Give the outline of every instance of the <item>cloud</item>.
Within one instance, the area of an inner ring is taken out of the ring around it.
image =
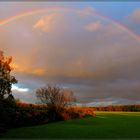
[[[50,14],[46,16],[43,17],[36,22],[33,26],[34,29],[40,29],[45,32],[52,32],[56,29],[58,29],[56,27],[58,23],[62,20],[62,15],[61,15],[57,13],[54,13]]]
[[[96,12],[96,10],[92,7],[88,7],[84,8],[80,10],[77,12],[79,16],[80,15],[82,17],[84,17],[92,14]]]
[[[85,26],[84,29],[88,31],[92,31],[90,32],[96,31],[100,29],[101,29],[101,25],[100,21],[97,21],[90,23]]]
[[[19,87],[16,85],[12,85],[12,91],[24,92],[28,92],[30,90],[27,88],[23,88]]]
[[[67,11],[69,12],[62,11],[55,14],[53,10],[50,9],[49,13],[38,14],[31,16],[22,18],[19,20],[14,21],[2,27],[5,32],[0,32],[0,43],[1,47],[8,55],[13,56],[14,68],[15,69],[13,75],[15,75],[19,82],[19,84],[23,84],[26,88],[30,89],[30,92],[22,92],[22,94],[18,94],[17,90],[21,89],[19,87],[14,90],[14,95],[28,101],[35,98],[34,90],[49,83],[54,83],[62,86],[63,87],[67,87],[73,90],[79,102],[88,103],[93,102],[93,99],[105,99],[109,97],[116,98],[123,98],[131,100],[135,102],[140,98],[138,93],[140,91],[138,86],[140,81],[139,71],[140,71],[140,61],[139,51],[140,53],[139,43],[133,36],[106,20],[93,14],[95,13],[86,15],[86,18],[82,18],[75,12]]]
[[[136,23],[140,23],[140,9],[136,9],[128,16],[131,21]]]
[[[128,17],[127,15],[125,19],[124,17],[124,21],[125,25],[127,25],[128,28],[132,30],[136,35],[137,33],[137,37],[140,33],[140,27],[139,29],[140,20],[140,8],[136,8],[138,9],[134,9],[132,12],[128,14]]]
[[[17,72],[27,74],[35,75],[38,76],[42,76],[46,74],[46,69],[42,68],[36,68],[38,67],[34,68],[28,68],[21,66],[16,65],[18,64],[13,64],[12,67],[16,73]]]
[[[86,103],[83,105],[90,106],[104,106],[117,105],[121,105],[132,104],[136,103],[139,104],[140,103],[138,100],[138,102],[131,100],[120,98],[103,98],[105,99],[95,100],[92,102],[86,104]]]

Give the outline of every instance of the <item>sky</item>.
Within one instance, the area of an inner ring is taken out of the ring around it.
[[[54,84],[64,88],[72,90],[77,99],[77,103],[83,105],[92,106],[120,104],[140,104],[140,94],[140,33],[140,2],[51,2],[0,2],[0,49],[4,51],[5,55],[14,57],[12,66],[14,69],[12,73],[18,80],[18,84],[12,86],[12,91],[14,96],[25,102],[36,103],[37,101],[35,94],[36,89],[47,85],[48,84]]]

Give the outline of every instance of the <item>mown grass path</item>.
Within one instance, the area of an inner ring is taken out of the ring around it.
[[[19,128],[10,130],[1,137],[4,138],[140,138],[140,112],[96,112],[97,116],[98,117],[92,118],[94,117],[89,117],[85,118],[72,120],[61,122],[56,123],[52,123],[44,125],[29,127]]]

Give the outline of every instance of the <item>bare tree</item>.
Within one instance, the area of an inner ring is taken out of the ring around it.
[[[58,116],[63,111],[65,107],[70,105],[76,101],[74,100],[76,100],[74,95],[72,91],[57,87],[58,86],[53,86],[49,85],[46,87],[44,87],[37,89],[36,94],[37,100],[38,98],[40,102],[47,105],[48,109],[49,112],[52,120],[56,120]]]

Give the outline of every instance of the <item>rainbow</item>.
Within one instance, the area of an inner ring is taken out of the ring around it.
[[[67,8],[61,7],[49,7],[51,8],[43,9],[38,9],[30,11],[29,11],[15,15],[11,17],[4,19],[0,21],[0,27],[7,24],[11,22],[19,19],[25,17],[41,13],[50,12],[48,11],[52,10],[57,12],[58,10],[69,11],[79,12],[78,10],[74,9]],[[137,41],[140,42],[140,37],[133,31],[121,23],[101,14],[96,12],[92,12],[94,13],[90,13],[100,17],[102,19],[106,20],[110,22],[121,30],[126,32],[127,33],[133,38]]]
[[[33,15],[41,13],[48,12],[49,10],[57,10],[55,11],[60,10],[60,7],[53,7],[53,9],[52,8],[42,9],[38,9],[30,11],[25,12],[12,16],[0,21],[0,26],[7,24],[11,22],[19,19],[24,17]]]

